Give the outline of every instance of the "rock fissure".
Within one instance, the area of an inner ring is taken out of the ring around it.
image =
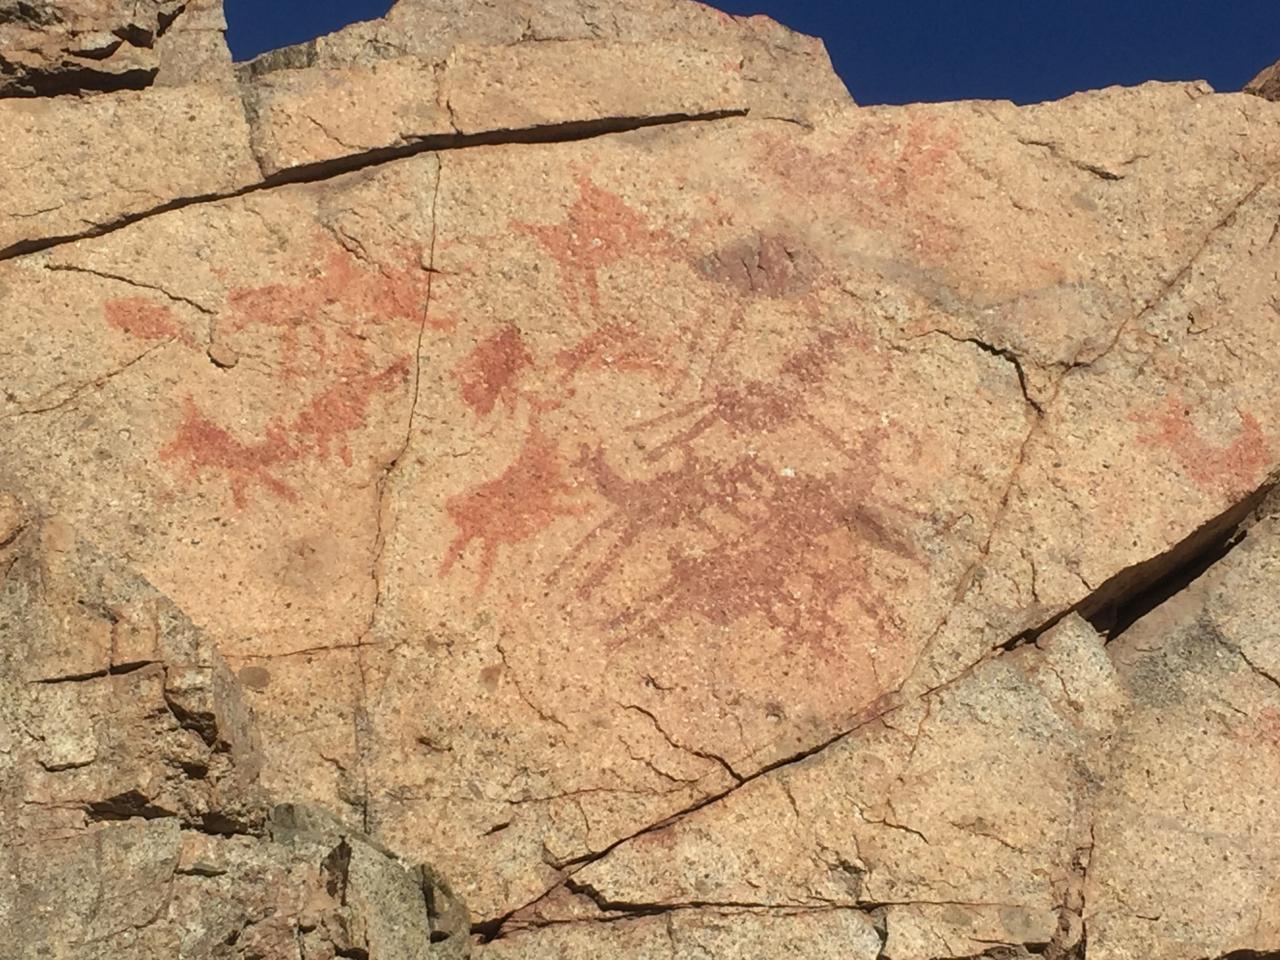
[[[646,717],[661,736],[675,749],[709,761],[718,765],[738,783],[742,783],[744,779],[726,759],[716,754],[696,749],[680,743],[665,730],[656,716],[649,710],[639,705],[633,704],[618,704],[623,709],[638,713]]]
[[[362,820],[366,834],[371,832],[371,798],[366,751],[368,739],[368,685],[363,648],[373,642],[379,610],[385,589],[382,567],[387,538],[386,517],[389,506],[389,493],[394,473],[411,446],[421,390],[424,339],[430,322],[432,294],[437,272],[435,259],[438,234],[438,204],[443,165],[438,159],[430,206],[430,234],[427,246],[426,286],[414,343],[414,358],[411,391],[403,438],[396,453],[381,472],[376,486],[375,527],[370,574],[373,590],[373,597],[364,634],[356,645],[355,657],[360,679],[360,692],[354,716],[356,748],[360,766],[362,801]]]
[[[1221,232],[1234,224],[1238,216],[1257,196],[1260,192],[1275,180],[1274,170],[1257,183],[1236,200],[1222,217],[1211,226],[1189,259],[1169,278],[1161,282],[1159,290],[1136,311],[1128,316],[1117,326],[1100,351],[1090,357],[1084,357],[1087,346],[1082,346],[1073,359],[1065,366],[1064,375],[1083,369],[1091,369],[1116,348],[1127,330],[1164,304],[1168,299],[1187,279]]]
[[[63,397],[55,402],[27,406],[0,416],[0,420],[39,415],[58,411],[74,403],[90,391],[100,389],[109,382],[127,372],[164,348],[173,345],[177,340],[169,338],[158,342],[144,350],[128,361],[92,380],[75,386]],[[45,396],[63,388],[64,383],[45,392]]]
[[[1251,517],[1255,515],[1277,483],[1271,476],[1259,488],[1198,529],[1165,554],[1119,571],[1086,598],[1038,626],[1019,634],[995,649],[996,656],[1034,642],[1072,613],[1077,613],[1101,633],[1113,639],[1145,614],[1194,581],[1241,542]],[[618,847],[638,837],[666,827],[725,799],[739,788],[755,780],[814,757],[903,705],[899,703],[885,708],[870,719],[807,750],[744,776],[734,774],[738,781],[733,787],[711,796],[619,840],[599,852],[568,860],[561,867],[570,871],[567,878],[555,886],[567,886],[575,872],[602,859]],[[479,922],[479,929],[500,931],[507,919],[544,899],[554,886],[534,900],[500,918]],[[945,683],[924,692],[919,699],[927,701],[969,673],[978,662]],[[930,841],[918,830],[885,820],[866,821],[913,834],[926,844]]]
[[[220,202],[287,185],[320,182],[418,155],[501,145],[571,143],[656,127],[727,120],[746,117],[749,111],[745,108],[696,114],[667,114],[655,116],[601,118],[512,129],[424,136],[402,146],[382,148],[324,161],[287,168],[256,183],[231,191],[171,199],[153,207],[98,224],[78,233],[17,241],[0,249],[0,262],[18,257],[109,234],[162,214],[197,206]]]
[[[1005,360],[1014,368],[1024,400],[1034,410],[1036,417],[1044,417],[1044,407],[1031,395],[1027,375],[1022,360],[1012,349],[991,344],[977,337],[961,337],[942,329],[933,329],[911,339],[932,335],[940,335],[959,343],[971,344],[986,353]]]
[[[996,649],[1006,651],[1034,642],[1072,613],[1078,614],[1109,640],[1113,640],[1152,611],[1189,586],[1226,557],[1244,540],[1260,509],[1266,504],[1280,477],[1273,472],[1263,483],[1215,517],[1206,522],[1164,553],[1120,570],[1075,604],[1038,625],[1019,634]]]
[[[88,275],[122,283],[129,286],[158,293],[173,302],[186,305],[205,315],[215,315],[216,311],[191,298],[170,291],[161,286],[147,283],[109,272],[72,264],[60,263],[45,263],[43,268],[55,272],[68,272]]]
[[[672,825],[724,799],[753,781],[779,770],[798,764],[845,740],[864,727],[880,719],[884,711],[876,711],[875,715],[863,720],[855,726],[839,732],[816,746],[778,761],[742,778],[727,789],[708,796],[657,821],[616,840],[601,850],[571,858],[557,865],[564,872],[564,876],[531,900],[499,916],[476,922],[479,931],[491,931],[495,937],[512,917],[538,904],[559,889],[566,888],[567,883],[575,874],[591,864],[597,863],[623,844]]]
[[[29,682],[42,685],[54,685],[68,683],[80,683],[112,676],[125,675],[155,664],[159,661],[149,660],[139,661],[113,664],[107,668],[90,672],[70,675],[35,679]]]
[[[1073,167],[1105,181],[1117,181],[1125,179],[1125,175],[1117,173],[1098,164],[1085,161],[1069,156],[1063,151],[1060,144],[1052,141],[1025,139],[1019,138],[1018,142],[1026,146],[1043,148],[1052,156],[1064,162]]]
[[[77,96],[87,93],[107,94],[129,91],[142,91],[152,86],[158,74],[158,68],[140,68],[111,73],[87,65],[76,69],[60,68],[46,72],[29,71],[22,86],[9,88],[4,96],[37,99],[67,96]],[[0,55],[0,73],[17,73],[18,65]]]

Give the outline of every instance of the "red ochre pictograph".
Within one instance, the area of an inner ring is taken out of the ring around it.
[[[448,575],[455,563],[473,543],[479,544],[481,556],[476,593],[483,592],[501,549],[532,539],[561,517],[579,515],[583,507],[564,501],[575,492],[557,449],[535,424],[526,438],[519,456],[497,477],[448,500],[445,509],[459,531],[448,549],[440,570],[441,576]]]
[[[411,347],[416,332],[425,321],[428,276],[417,251],[405,247],[392,253],[387,263],[368,262],[322,234],[301,259],[309,273],[296,280],[230,290],[230,332],[260,338],[254,345],[285,381],[298,381],[299,400],[292,412],[275,415],[251,438],[219,420],[191,393],[180,400],[181,417],[174,434],[158,453],[161,461],[175,464],[190,481],[208,475],[225,477],[237,509],[249,508],[255,488],[287,502],[299,497],[286,473],[300,464],[330,461],[353,465],[352,439],[364,428],[376,399],[400,391],[411,376],[411,355],[406,353],[378,362],[370,343],[393,342],[403,349]],[[103,313],[110,326],[142,340],[177,339],[195,348],[195,341],[183,332],[169,307],[144,298],[107,300]]]
[[[1233,498],[1258,486],[1271,461],[1271,445],[1258,420],[1249,412],[1239,411],[1239,435],[1227,445],[1215,445],[1204,438],[1191,419],[1191,409],[1179,394],[1171,393],[1158,408],[1133,412],[1129,419],[1144,426],[1137,439],[1143,444],[1171,452],[1185,475],[1202,491]]]
[[[393,326],[412,333],[423,323],[430,276],[421,264],[418,251],[407,247],[396,251],[390,264],[369,263],[330,239],[318,237],[306,262],[317,264],[313,273],[295,281],[232,289],[228,296],[233,331],[270,327],[278,331],[277,353],[281,374],[287,379],[302,377],[310,379],[325,368],[367,370],[366,342],[378,327]],[[441,322],[426,318],[428,325],[439,327]]]
[[[903,120],[869,117],[840,142],[822,150],[773,134],[761,134],[760,143],[765,166],[777,180],[779,190],[807,201],[837,195],[848,206],[850,221],[885,238],[898,238],[899,252],[928,266],[944,266],[964,241],[959,228],[938,205],[937,198],[955,192],[950,183],[958,172],[955,156],[962,143],[959,127],[921,110]]]
[[[359,377],[348,377],[317,392],[293,418],[272,418],[260,440],[243,441],[205,415],[190,395],[184,401],[184,417],[175,436],[160,452],[161,461],[182,463],[188,476],[194,478],[207,471],[224,475],[228,480],[235,505],[242,510],[250,505],[250,490],[257,485],[283,500],[296,501],[296,491],[277,474],[285,467],[307,460],[320,461],[336,455],[347,467],[353,463],[348,436],[363,425],[373,398],[406,381],[410,369],[409,358],[404,357],[377,373]]]
[[[615,194],[599,187],[584,173],[577,180],[579,196],[569,208],[565,221],[557,224],[512,223],[513,228],[535,238],[560,269],[562,285],[571,308],[577,313],[583,311],[583,294],[594,316],[600,312],[599,272],[627,257],[652,255],[669,252],[674,245],[673,239],[663,231],[651,228],[646,218]]]
[[[144,297],[128,297],[108,300],[103,305],[105,319],[110,326],[138,339],[149,341],[180,340],[185,341],[190,340],[168,306]]]
[[[632,327],[619,323],[606,323],[594,332],[583,338],[574,346],[560,351],[555,358],[563,381],[570,381],[583,372],[612,371],[627,373],[642,373],[664,381],[670,380],[675,372],[669,361],[670,351],[655,339],[642,335]]]
[[[584,374],[668,378],[679,362],[670,346],[610,320],[547,358],[549,377],[515,326],[500,327],[479,343],[454,371],[460,398],[477,418],[526,416],[528,427],[521,452],[496,476],[448,499],[445,510],[457,531],[438,570],[442,577],[457,576],[470,555],[475,592],[483,593],[504,551],[534,540],[556,522],[593,515],[595,522],[558,560],[548,577],[580,601],[595,601],[618,646],[686,620],[723,626],[754,617],[823,657],[837,656],[852,622],[880,635],[895,631],[895,615],[886,598],[906,570],[927,565],[901,528],[901,518],[921,519],[915,511],[895,502],[882,465],[890,441],[913,450],[913,438],[897,438],[869,411],[836,429],[813,411],[837,365],[868,352],[869,340],[853,325],[819,327],[779,363],[770,380],[745,380],[735,371],[707,372],[695,399],[623,429],[643,441],[645,469],[623,470],[596,439],[574,440],[567,455],[545,428],[545,420]],[[700,349],[717,353],[742,332],[743,313],[754,299],[784,299],[816,319],[820,266],[799,241],[758,232],[701,257],[684,254],[692,274],[728,290],[729,316],[720,342]],[[657,231],[615,196],[582,179],[579,199],[562,226],[529,228],[558,263],[571,310],[600,303],[599,268],[627,256],[646,257]],[[770,463],[749,450],[751,438],[792,435],[799,430],[814,438],[832,465],[815,474]],[[611,586],[640,552],[658,550],[659,578],[621,605]]]
[[[455,371],[463,401],[480,417],[488,416],[501,402],[509,412],[514,410],[518,395],[518,382],[521,372],[534,364],[517,327],[508,325],[503,327],[480,343],[459,365]]]

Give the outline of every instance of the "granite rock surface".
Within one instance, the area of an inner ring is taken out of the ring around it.
[[[45,518],[10,494],[0,494],[0,733],[5,763],[0,769],[0,852],[6,891],[0,902],[0,937],[13,960],[150,958],[250,960],[376,956],[396,960],[469,956],[469,922],[463,904],[430,868],[404,863],[354,827],[306,805],[272,804],[260,781],[262,735],[237,681],[206,635],[150,584],[82,541],[63,520]]]
[[[21,891],[5,918],[20,939],[64,956],[197,956],[220,936],[226,957],[429,956],[444,949],[507,958],[1245,958],[1280,952],[1280,633],[1275,485],[1280,462],[1280,109],[1197,81],[1107,89],[1022,108],[1001,101],[861,108],[843,91],[820,45],[762,18],[733,19],[686,0],[400,0],[387,17],[232,67],[217,6],[103,3],[0,11],[2,64],[0,159],[19,184],[0,203],[0,533],[7,699],[5,830]],[[78,869],[102,880],[52,919],[33,907]],[[82,33],[121,30],[135,37],[84,74]],[[234,917],[198,891],[233,888]]]

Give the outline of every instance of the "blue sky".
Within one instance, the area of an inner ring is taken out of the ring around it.
[[[853,96],[863,104],[998,97],[1024,103],[1057,98],[1079,90],[1158,79],[1207,79],[1217,90],[1236,90],[1266,65],[1280,59],[1280,0],[904,0],[722,0],[711,5],[735,14],[765,13],[796,29],[822,37]],[[331,31],[353,21],[382,16],[391,4],[384,0],[225,0],[233,53],[239,59]]]

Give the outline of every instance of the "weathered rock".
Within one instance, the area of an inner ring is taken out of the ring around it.
[[[220,0],[150,1],[134,4],[67,0],[61,3],[11,3],[6,27],[6,3],[0,3],[0,129],[5,130],[0,157],[8,188],[0,199],[0,259],[64,239],[104,231],[156,210],[205,197],[238,192],[262,179],[250,148],[250,138],[223,34],[226,27]],[[5,80],[6,48],[15,23],[27,26],[15,36],[45,45],[35,79],[22,72]],[[83,35],[113,37],[114,55],[86,65],[61,61],[47,50],[81,42]],[[98,89],[119,92],[78,97],[49,95],[56,93],[89,93]],[[29,96],[4,100],[16,90],[7,84],[19,83]],[[125,66],[142,62],[146,69]]]
[[[1266,68],[1262,71],[1244,87],[1244,92],[1258,96],[1271,101],[1280,101],[1280,62]]]
[[[0,96],[43,96],[84,91],[140,89],[151,84],[158,71],[157,42],[183,10],[179,0],[147,0],[131,4],[72,0],[5,0],[0,5]]]
[[[411,874],[337,826],[298,847],[284,819],[257,837],[265,807],[218,779],[155,776],[185,755],[147,723],[176,724],[193,750],[216,754],[231,689],[260,716],[259,786],[267,796],[328,807],[401,856],[438,865],[469,902],[482,952],[496,957],[753,956],[1204,958],[1280,949],[1273,865],[1277,792],[1268,731],[1278,677],[1271,492],[1278,463],[1280,114],[1256,97],[1216,94],[1204,83],[1148,84],[1028,107],[983,102],[858,109],[843,94],[819,46],[772,25],[677,2],[403,3],[387,17],[241,66],[234,86],[220,56],[152,89],[0,104],[49,109],[4,146],[18,170],[51,156],[16,212],[1,216],[0,418],[4,469],[31,506],[0,500],[0,544],[32,535],[30,517],[55,513],[155,583],[236,675],[136,665],[169,660],[135,617],[105,628],[79,609],[79,642],[20,660],[75,695],[42,703],[19,783],[76,785],[67,829],[86,836],[85,803],[125,796],[142,817],[128,909],[151,911],[172,862],[240,884],[242,847],[309,896],[339,862],[389,914],[357,920],[326,901],[322,922],[250,883],[244,952],[277,950],[297,932],[376,957],[423,940]],[[96,681],[134,690],[113,740],[88,733]],[[139,160],[182,111],[195,118],[164,163]],[[206,816],[217,812],[252,835],[209,838]],[[209,50],[220,23],[208,9],[189,33]],[[130,918],[153,951],[175,930]],[[102,178],[71,173],[99,156]],[[57,136],[75,117],[81,146]]]
[[[437,137],[558,128],[559,140],[572,136],[576,124],[591,124],[581,132],[634,121],[751,111],[799,121],[849,101],[819,42],[788,32],[767,18],[735,19],[696,4],[646,0],[617,9],[586,0],[479,5],[452,0],[407,0],[396,5],[386,20],[356,24],[330,36],[267,54],[239,68],[255,125],[255,151],[268,173],[361,151],[410,145]]]
[[[231,673],[205,637],[166,598],[77,539],[64,523],[33,520],[10,493],[0,497],[0,669],[0,794],[6,815],[0,823],[0,862],[5,868],[6,897],[0,898],[0,938],[13,958],[310,958],[365,955],[399,959],[469,955],[466,911],[434,873],[405,863],[323,814],[282,805],[270,811],[258,783],[260,754],[257,730]]]

